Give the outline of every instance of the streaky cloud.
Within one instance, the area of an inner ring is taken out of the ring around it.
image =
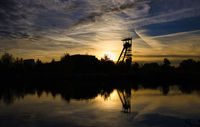
[[[200,17],[200,0],[122,0],[100,0],[102,1],[96,0],[5,0],[0,2],[0,38],[1,52],[6,51],[18,52],[27,50],[33,53],[32,55],[38,51],[45,55],[49,52],[59,52],[67,50],[74,53],[81,51],[81,46],[84,53],[88,49],[92,49],[88,52],[96,55],[95,52],[98,52],[108,45],[112,45],[112,49],[117,54],[120,50],[120,40],[127,37],[131,36],[135,38],[135,44],[138,49],[144,49],[139,53],[148,52],[153,52],[160,53],[162,49],[172,44],[164,40],[164,35],[169,36],[170,32],[165,34],[159,39],[147,33],[149,30],[153,31],[152,27],[148,30],[148,26],[155,24],[155,25],[168,23],[173,21],[184,20],[191,18]],[[188,33],[186,41],[179,39],[176,41],[170,40],[174,45],[178,45],[177,41],[181,41],[185,44],[189,43],[189,40],[198,41],[198,37]],[[189,52],[192,44],[188,44],[190,46],[185,50]],[[176,48],[177,52],[182,53],[182,50]],[[197,45],[196,41],[191,43]],[[177,32],[184,32],[183,29]],[[189,36],[194,37],[189,39]],[[135,35],[135,28],[137,32]]]

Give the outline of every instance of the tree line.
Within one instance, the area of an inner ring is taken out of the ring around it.
[[[44,63],[40,60],[28,59],[25,60],[21,58],[14,58],[10,53],[5,53],[1,56],[0,63],[0,76],[2,79],[15,78],[15,79],[20,78],[43,78],[51,79],[51,77],[55,79],[58,78],[86,78],[90,79],[94,78],[95,80],[99,78],[118,79],[124,79],[122,78],[128,79],[147,80],[151,81],[152,80],[176,80],[174,81],[181,80],[190,80],[195,81],[199,80],[200,70],[200,61],[196,61],[192,59],[183,60],[178,66],[172,66],[170,61],[166,58],[164,59],[162,64],[154,63],[156,62],[150,63],[141,64],[135,63],[130,63],[122,62],[117,64],[106,56],[99,60],[95,56],[89,55],[72,55],[66,54],[61,57],[59,61],[52,60],[52,62]]]

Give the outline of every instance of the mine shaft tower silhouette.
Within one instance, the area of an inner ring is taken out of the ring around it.
[[[126,38],[122,40],[123,44],[123,48],[118,59],[117,64],[121,62],[127,61],[127,60],[131,62],[132,60],[132,38]]]
[[[118,59],[117,64],[126,62],[127,64],[127,62],[130,63],[131,66],[132,60],[132,38],[126,38],[122,40],[123,44],[123,48]],[[123,109],[123,113],[124,112],[128,113],[131,112],[131,88],[127,88],[123,90],[117,90],[118,95],[122,104]]]

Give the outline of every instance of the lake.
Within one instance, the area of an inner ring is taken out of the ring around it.
[[[200,126],[200,92],[196,90],[188,92],[184,92],[178,86],[170,86],[167,94],[163,94],[163,90],[160,88],[146,88],[140,87],[136,89],[128,89],[122,90],[114,89],[110,92],[103,94],[100,92],[95,96],[88,97],[84,99],[82,98],[74,98],[68,99],[61,94],[47,91],[40,91],[34,90],[30,91],[25,94],[21,94],[13,95],[18,90],[4,90],[4,93],[1,93],[0,106],[0,127],[131,127],[135,126],[140,127],[195,127]]]

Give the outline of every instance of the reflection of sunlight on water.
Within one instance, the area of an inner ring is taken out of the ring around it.
[[[116,90],[114,90],[110,95],[109,97],[105,99],[105,98],[100,95],[99,95],[95,98],[96,104],[99,108],[106,109],[120,109],[121,108],[120,105],[121,107],[120,103],[120,99],[119,98]]]

